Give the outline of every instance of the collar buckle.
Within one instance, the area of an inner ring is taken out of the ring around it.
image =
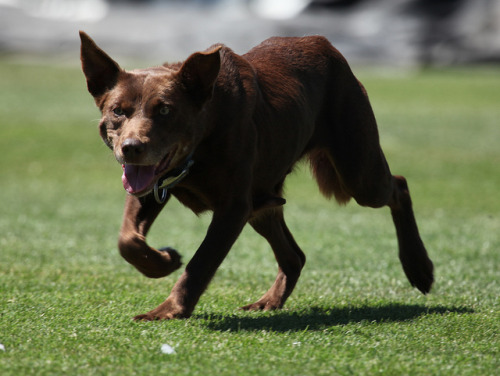
[[[154,197],[158,204],[162,204],[165,202],[168,196],[168,189],[172,188],[185,178],[189,172],[190,167],[193,165],[194,161],[189,157],[185,164],[181,167],[173,170],[168,173],[159,179],[158,180],[154,187]]]

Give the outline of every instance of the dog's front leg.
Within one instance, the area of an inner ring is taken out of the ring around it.
[[[251,210],[249,204],[235,204],[226,210],[214,211],[214,215],[206,236],[204,240],[181,276],[173,288],[168,298],[156,308],[148,313],[136,316],[134,320],[157,320],[190,317],[199,299],[240,233],[249,217]]]
[[[142,273],[148,277],[153,278],[158,278],[163,277],[173,272],[181,266],[181,259],[179,254],[173,249],[167,249],[157,250],[147,245],[145,238],[147,233],[152,224],[165,204],[158,204],[155,199],[151,195],[141,198],[129,195],[126,199],[123,221],[120,234],[118,247],[122,256]]]

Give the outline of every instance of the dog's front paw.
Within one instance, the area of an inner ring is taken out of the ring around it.
[[[260,300],[252,304],[247,305],[239,308],[242,310],[249,311],[270,311],[280,309],[282,308],[282,304],[278,301],[274,301],[265,299],[260,299]]]
[[[143,259],[139,259],[139,262],[131,262],[141,273],[150,278],[161,278],[170,274],[179,268],[182,264],[180,254],[175,250],[169,247],[152,252]]]
[[[174,249],[170,247],[163,247],[158,250],[166,255],[168,259],[168,261],[165,265],[167,266],[168,273],[166,274],[169,274],[174,271],[181,267],[182,264],[181,259],[181,255]]]
[[[168,320],[175,319],[188,318],[191,316],[191,312],[186,309],[179,304],[175,303],[174,299],[168,298],[167,300],[151,311],[144,314],[138,315],[133,318],[136,321],[145,321]]]
[[[177,251],[171,248],[164,248],[160,250],[155,249],[148,246],[144,239],[123,236],[119,242],[119,249],[121,254],[127,261],[138,269],[141,273],[150,278],[159,278],[164,277],[170,274],[181,266],[181,257]]]

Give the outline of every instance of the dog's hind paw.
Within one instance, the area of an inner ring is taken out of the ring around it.
[[[425,294],[429,293],[434,282],[433,267],[432,261],[427,257],[420,257],[416,263],[414,259],[410,265],[403,261],[403,268],[407,277],[410,282],[412,286],[416,287],[419,291]]]

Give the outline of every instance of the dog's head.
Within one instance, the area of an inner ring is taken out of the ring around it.
[[[204,52],[194,53],[182,64],[129,71],[124,70],[100,48],[94,42],[87,34],[80,32],[82,68],[87,80],[87,86],[102,114],[99,126],[100,134],[106,145],[112,149],[117,160],[123,167],[122,181],[128,193],[141,196],[150,192],[158,179],[184,162],[194,150],[206,132],[205,105],[212,96],[214,85],[220,69],[220,47]]]

